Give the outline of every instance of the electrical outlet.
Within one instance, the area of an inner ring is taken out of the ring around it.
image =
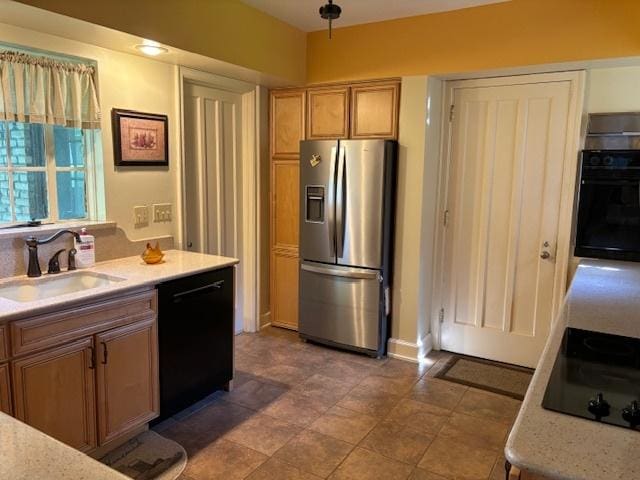
[[[172,222],[172,205],[168,203],[164,204],[154,204],[153,207],[154,222]]]
[[[133,210],[134,212],[134,227],[141,227],[148,226],[149,222],[149,211],[148,206],[135,206]]]

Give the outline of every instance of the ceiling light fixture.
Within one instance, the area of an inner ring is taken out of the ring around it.
[[[333,38],[332,37],[332,21],[339,18],[342,10],[338,5],[334,5],[332,0],[328,0],[328,3],[321,7],[320,6],[319,12],[321,17],[329,22],[329,39]]]
[[[156,56],[164,53],[168,53],[170,51],[157,42],[150,40],[145,39],[142,44],[136,45],[135,48],[143,53],[143,54],[151,56]]]

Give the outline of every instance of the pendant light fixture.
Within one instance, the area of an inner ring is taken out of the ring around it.
[[[321,17],[329,22],[329,39],[333,38],[332,37],[332,21],[339,18],[342,10],[338,5],[334,5],[332,0],[328,0],[328,3],[321,7],[320,6],[319,12]]]

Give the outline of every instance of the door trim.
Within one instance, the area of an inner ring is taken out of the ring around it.
[[[586,73],[582,70],[490,78],[446,81],[442,112],[442,131],[441,138],[437,196],[437,221],[435,234],[433,284],[433,302],[430,313],[433,348],[439,350],[441,346],[441,309],[445,306],[446,294],[444,285],[445,267],[445,249],[446,229],[444,222],[450,179],[452,128],[450,117],[455,89],[502,86],[566,81],[570,82],[570,94],[566,142],[564,151],[565,159],[561,191],[561,199],[556,256],[557,267],[554,282],[553,317],[552,326],[561,307],[566,292],[574,224],[573,212],[575,203],[576,179],[581,140],[584,134],[582,125],[583,121]]]
[[[261,129],[267,128],[268,120],[268,111],[261,107],[262,98],[269,93],[260,86],[247,82],[220,76],[181,66],[177,69],[180,133],[181,140],[180,159],[177,175],[180,194],[176,200],[178,212],[182,212],[186,204],[185,116],[184,99],[185,83],[189,83],[240,94],[242,98],[242,150],[241,167],[236,178],[236,186],[241,193],[241,204],[234,205],[234,213],[237,217],[239,231],[235,236],[241,263],[236,267],[238,275],[242,280],[242,288],[236,288],[236,295],[241,295],[236,300],[236,318],[241,320],[241,331],[257,332],[259,323],[259,294],[261,287],[260,254],[260,225],[265,221],[260,213],[259,200],[262,194],[259,179],[265,173],[261,171],[261,158],[265,154],[261,146]],[[186,236],[186,216],[180,213],[177,244],[183,249]]]

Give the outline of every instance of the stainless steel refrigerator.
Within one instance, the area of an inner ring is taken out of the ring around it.
[[[300,174],[300,265],[299,333],[302,338],[359,351],[375,356],[385,355],[390,315],[391,264],[397,142],[385,140],[301,141]]]

